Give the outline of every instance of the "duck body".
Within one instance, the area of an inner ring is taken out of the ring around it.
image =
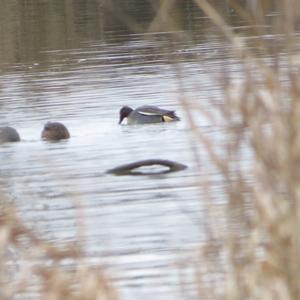
[[[0,127],[0,143],[12,142],[16,142],[20,141],[20,137],[17,131],[17,130],[12,127],[6,126],[2,127]]]
[[[65,125],[59,122],[47,122],[44,126],[43,130],[41,135],[42,139],[47,140],[57,140],[66,139],[70,138],[70,134],[68,130]]]
[[[120,118],[119,123],[120,125],[124,118],[127,118],[127,124],[130,125],[142,124],[157,123],[176,121],[180,121],[180,118],[176,115],[174,110],[168,110],[160,108],[156,106],[146,105],[145,105],[134,109],[133,109],[127,106],[124,106],[120,111]]]

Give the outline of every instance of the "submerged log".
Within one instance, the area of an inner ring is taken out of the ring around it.
[[[127,164],[122,165],[118,167],[108,170],[107,169],[107,173],[111,174],[120,175],[150,175],[165,174],[178,171],[183,170],[187,168],[187,166],[183,164],[168,160],[160,159],[149,159],[147,160],[143,160]],[[157,172],[144,172],[136,170],[138,168],[146,166],[152,166],[154,165],[167,167],[168,169]]]

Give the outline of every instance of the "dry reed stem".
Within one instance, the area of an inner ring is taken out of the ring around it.
[[[19,295],[25,294],[34,288],[35,299],[39,299],[58,300],[62,299],[93,300],[117,300],[118,296],[115,289],[112,287],[109,278],[102,272],[101,267],[93,268],[87,267],[83,259],[83,254],[80,249],[72,245],[63,247],[55,245],[41,238],[24,224],[20,217],[17,214],[14,208],[10,206],[2,210],[0,214],[0,264],[1,262],[0,275],[1,299],[11,299]],[[72,268],[69,270],[60,264],[66,260],[72,262]],[[2,192],[2,202],[5,196]]]
[[[223,78],[224,104],[218,108],[223,116],[225,132],[223,150],[223,155],[219,154],[217,145],[198,128],[194,125],[194,121],[190,120],[195,136],[206,150],[211,161],[223,177],[224,183],[224,197],[228,198],[225,206],[226,224],[224,228],[212,218],[213,214],[207,216],[210,220],[209,245],[201,249],[202,260],[205,261],[206,270],[199,273],[202,279],[201,289],[206,288],[211,299],[300,299],[299,268],[299,259],[300,244],[297,230],[300,224],[299,214],[300,188],[300,128],[299,124],[300,114],[300,83],[299,67],[289,63],[284,73],[288,80],[288,84],[281,81],[282,71],[277,62],[270,66],[257,57],[246,48],[239,48],[235,52],[236,38],[220,15],[209,3],[203,0],[194,1],[200,6],[231,42],[235,53],[244,65],[243,86],[237,97],[230,94],[233,86],[229,78]],[[291,55],[295,51],[294,32],[294,15],[291,9],[291,1],[282,1],[283,23],[289,15],[289,20],[284,27],[287,33],[287,53]],[[246,146],[252,154],[252,165],[245,169],[240,163],[244,158],[241,149]],[[207,283],[206,277],[220,273],[225,275],[225,280],[211,280]],[[275,61],[280,59],[272,50],[266,49],[265,53],[273,53]],[[217,205],[211,201],[209,210],[213,211]],[[218,243],[213,239],[219,237]],[[188,114],[189,118],[193,118],[192,114]],[[219,235],[211,234],[219,231]],[[259,18],[262,23],[265,18]],[[260,71],[259,77],[255,74]]]

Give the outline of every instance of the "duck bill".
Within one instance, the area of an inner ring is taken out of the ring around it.
[[[118,124],[121,124],[124,118],[125,117],[120,116],[120,118]]]

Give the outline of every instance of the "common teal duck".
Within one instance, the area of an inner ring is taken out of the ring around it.
[[[44,126],[43,130],[41,135],[42,139],[49,140],[55,140],[66,139],[70,138],[70,135],[68,130],[66,127],[66,126],[59,122],[47,122]]]
[[[0,143],[12,142],[16,142],[20,141],[20,137],[17,131],[13,128],[8,126],[3,126],[5,127],[0,127]]]
[[[138,124],[158,123],[162,122],[179,121],[180,119],[175,113],[175,111],[171,110],[162,109],[156,106],[146,105],[133,109],[131,107],[127,106],[122,107],[120,111],[120,115],[119,124],[121,124],[124,118],[127,118],[127,124],[131,125]]]

